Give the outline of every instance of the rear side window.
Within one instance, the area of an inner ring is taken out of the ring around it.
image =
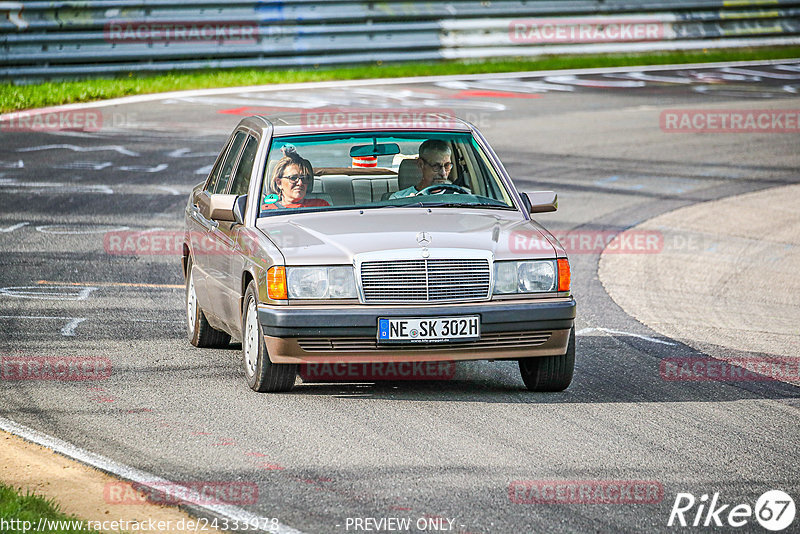
[[[224,193],[231,176],[238,155],[246,136],[245,132],[237,132],[234,137],[231,147],[226,156],[222,164],[215,169],[208,186],[206,190],[211,194]]]
[[[244,195],[248,193],[249,185],[255,158],[257,153],[258,146],[258,142],[256,138],[248,135],[240,160],[233,179],[230,194],[239,195]]]

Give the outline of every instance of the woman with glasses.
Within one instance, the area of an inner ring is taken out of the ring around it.
[[[261,206],[262,210],[293,208],[330,206],[328,202],[322,199],[305,199],[306,193],[313,189],[314,177],[313,167],[309,161],[301,157],[293,146],[288,145],[283,148],[284,156],[277,163],[273,171],[269,184],[271,195],[266,196]]]

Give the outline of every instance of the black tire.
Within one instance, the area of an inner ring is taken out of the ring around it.
[[[224,348],[228,346],[231,338],[228,333],[213,328],[208,322],[198,302],[194,290],[192,264],[190,257],[187,261],[187,268],[185,298],[185,303],[187,322],[187,336],[191,344],[197,347],[204,348]]]
[[[276,364],[270,361],[264,341],[262,328],[257,316],[258,297],[255,283],[251,281],[246,290],[243,303],[242,324],[242,358],[246,379],[251,389],[258,392],[283,392],[290,391],[294,386],[299,365],[293,364]]]
[[[519,365],[521,376],[528,390],[542,392],[550,392],[563,391],[570,385],[573,376],[575,360],[575,330],[573,326],[570,332],[567,350],[565,354],[556,356],[523,358],[519,360]]]

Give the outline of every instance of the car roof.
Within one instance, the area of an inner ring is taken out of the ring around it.
[[[275,115],[258,115],[245,118],[242,122],[252,127],[262,128],[271,124],[276,136],[303,134],[346,132],[399,131],[450,131],[467,132],[472,131],[472,126],[463,120],[448,114],[437,112],[402,111],[397,109],[385,110],[377,109],[373,110],[319,109],[298,113],[291,113]]]

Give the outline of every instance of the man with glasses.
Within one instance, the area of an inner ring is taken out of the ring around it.
[[[450,144],[444,141],[436,139],[430,139],[423,142],[419,148],[419,155],[415,163],[422,173],[421,180],[416,184],[391,194],[389,199],[403,198],[416,195],[425,188],[435,185],[451,183],[448,178],[453,166],[452,159],[452,150]]]

